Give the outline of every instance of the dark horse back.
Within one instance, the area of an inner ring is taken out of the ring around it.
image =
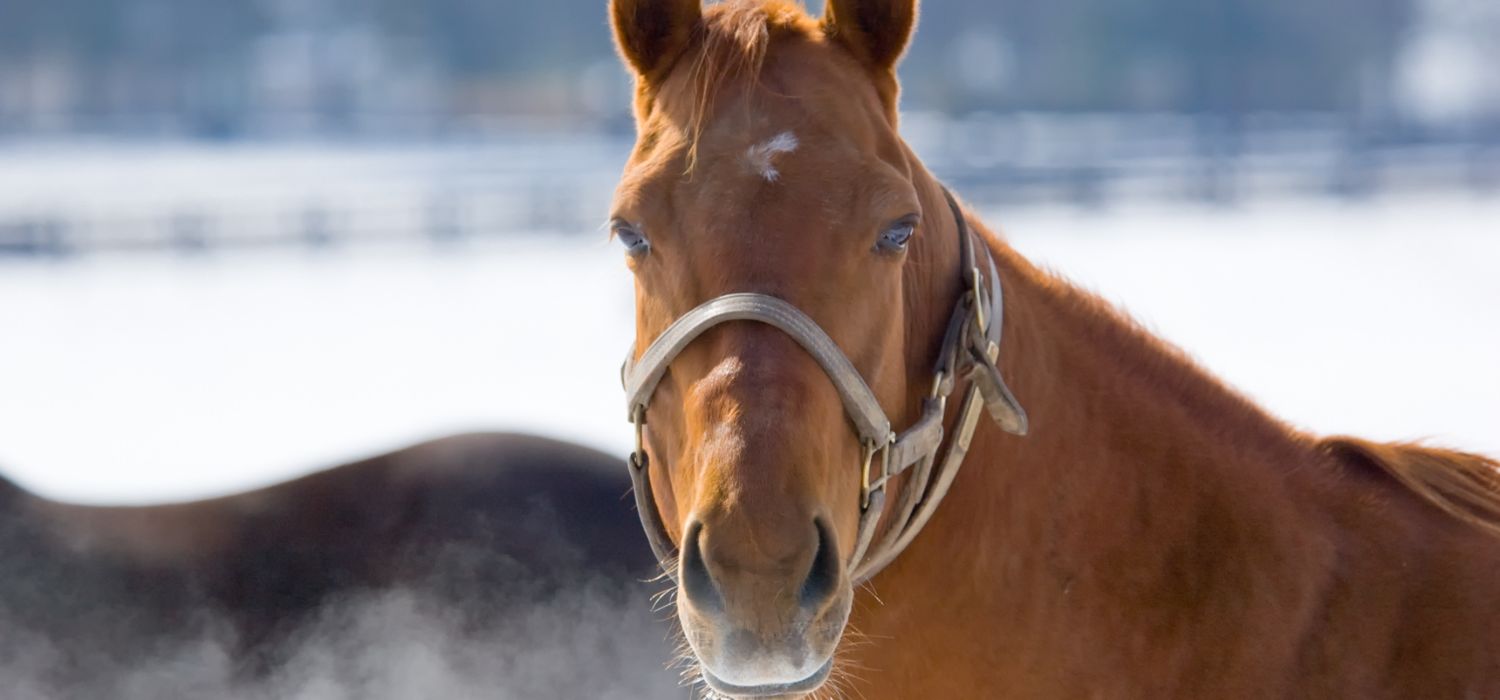
[[[430,692],[462,697],[637,697],[673,694],[674,682],[661,667],[669,627],[655,622],[648,609],[656,563],[639,531],[621,459],[579,446],[532,436],[474,434],[436,440],[256,491],[207,501],[140,508],[91,508],[43,501],[0,483],[0,622],[13,632],[0,641],[0,697],[20,696],[6,679],[24,678],[42,697],[157,696],[191,686],[201,695],[257,689],[280,697],[325,683],[357,697],[398,697],[390,677],[400,676]]]

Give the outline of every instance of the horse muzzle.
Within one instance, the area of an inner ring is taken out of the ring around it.
[[[725,621],[699,619],[679,606],[679,617],[690,645],[697,659],[703,683],[720,695],[735,698],[767,698],[798,697],[814,692],[827,681],[834,665],[834,651],[838,645],[849,608],[845,605],[842,610],[833,611],[807,629],[798,629],[766,639]]]
[[[811,675],[799,681],[780,683],[772,683],[756,685],[737,685],[726,682],[714,675],[710,669],[703,668],[702,673],[705,684],[710,688],[721,695],[733,698],[797,698],[816,691],[829,678],[834,662],[830,659]]]
[[[844,632],[853,599],[853,586],[842,562],[834,533],[823,521],[814,522],[805,548],[785,567],[763,564],[754,568],[730,564],[724,548],[734,549],[739,538],[729,541],[718,540],[696,520],[688,526],[678,566],[678,616],[687,641],[698,660],[705,684],[721,695],[740,698],[794,697],[813,692],[825,682],[833,668],[833,657]]]

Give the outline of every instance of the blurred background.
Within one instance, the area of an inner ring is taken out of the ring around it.
[[[600,224],[631,141],[630,82],[612,52],[604,0],[509,3],[494,0],[0,0],[0,471],[49,496],[91,502],[142,503],[227,493],[462,429],[520,429],[573,439],[624,454],[629,441],[616,370],[633,334],[630,278]],[[930,166],[1026,253],[1109,297],[1290,422],[1313,430],[1432,441],[1500,455],[1500,78],[1500,4],[1485,0],[929,0],[903,73],[903,133]]]

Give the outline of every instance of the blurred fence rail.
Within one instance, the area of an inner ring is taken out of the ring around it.
[[[1116,201],[1158,199],[1223,204],[1261,197],[1292,196],[1365,197],[1416,190],[1500,192],[1500,129],[1474,129],[1461,133],[1436,133],[1392,128],[1370,129],[1333,114],[1271,114],[1228,117],[1213,115],[1019,115],[983,115],[957,120],[919,116],[904,123],[902,128],[931,168],[972,200],[987,204],[1054,202],[1096,207]]]
[[[208,249],[300,245],[318,247],[424,237],[438,242],[466,237],[597,229],[630,143],[620,138],[593,134],[530,134],[482,143],[410,146],[312,145],[127,145],[47,147],[0,152],[0,254],[63,255],[117,249]]]
[[[622,133],[537,133],[471,143],[401,147],[348,145],[79,145],[0,148],[0,254],[60,256],[121,249],[201,250],[273,246],[322,247],[390,240],[449,241],[499,235],[598,231],[631,139]],[[958,119],[919,113],[906,116],[902,129],[930,167],[978,205],[1061,203],[1097,207],[1118,201],[1157,199],[1218,203],[1282,195],[1358,198],[1415,190],[1500,192],[1500,130],[1457,134],[1373,133],[1318,115],[1273,115],[1237,120],[1191,115],[979,115]]]

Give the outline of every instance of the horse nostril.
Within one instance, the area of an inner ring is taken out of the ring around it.
[[[800,602],[806,608],[816,609],[822,606],[835,595],[841,571],[841,561],[837,545],[831,529],[821,517],[814,521],[817,537],[817,549],[814,555],[809,573],[800,591]]]
[[[703,611],[722,611],[723,603],[719,593],[713,582],[703,557],[700,543],[703,527],[701,522],[694,520],[685,531],[680,558],[680,579],[683,593],[694,606]]]

